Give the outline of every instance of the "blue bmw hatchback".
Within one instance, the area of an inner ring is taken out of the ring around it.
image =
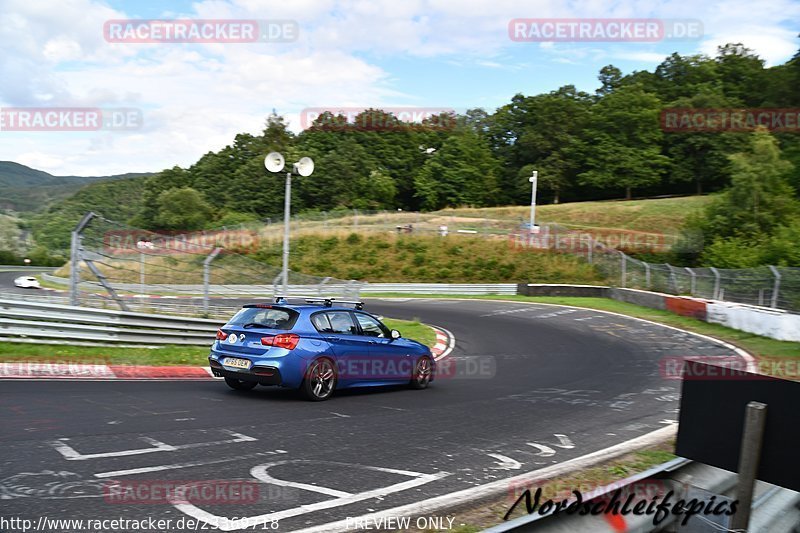
[[[363,302],[337,301],[332,298],[310,298],[302,305],[289,304],[284,298],[277,298],[274,304],[247,304],[218,331],[209,356],[210,369],[215,376],[224,378],[229,387],[238,390],[249,390],[260,384],[300,389],[306,398],[313,401],[325,400],[337,389],[405,384],[417,389],[425,389],[435,377],[435,361],[429,348],[419,342],[402,338],[398,331],[388,329],[377,317],[363,311]]]

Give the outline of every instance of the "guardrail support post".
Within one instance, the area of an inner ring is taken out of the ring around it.
[[[713,292],[712,299],[716,300],[720,300],[720,275],[718,270],[714,267],[710,267],[710,269],[715,276],[715,280]]]
[[[767,404],[752,401],[747,404],[745,415],[744,429],[741,443],[738,470],[737,498],[739,502],[739,507],[732,519],[731,529],[737,531],[746,533],[748,526],[751,512],[753,492],[758,470],[767,411]]]
[[[620,251],[621,257],[621,287],[624,288],[626,287],[626,259],[627,257],[625,253]]]
[[[210,264],[222,250],[222,248],[216,247],[205,259],[203,263],[203,308],[205,313],[208,313],[209,307],[210,272]]]
[[[645,276],[646,288],[649,290],[651,286],[651,268],[648,262],[644,260],[643,264],[645,268]]]
[[[778,298],[780,287],[781,277],[780,273],[775,266],[770,265],[769,267],[771,270],[775,278],[772,295],[771,302],[771,308],[777,308]]]

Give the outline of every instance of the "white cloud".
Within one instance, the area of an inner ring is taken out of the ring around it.
[[[163,12],[159,17],[194,18],[296,19],[300,24],[300,40],[290,44],[265,43],[200,45],[110,44],[103,39],[103,22],[131,16],[96,0],[0,0],[3,23],[0,27],[0,106],[64,106],[139,107],[144,115],[144,128],[137,132],[31,133],[0,132],[0,159],[15,160],[61,174],[99,174],[149,170],[194,163],[201,154],[228,145],[237,131],[259,132],[272,108],[287,115],[296,131],[299,111],[306,107],[335,106],[418,105],[441,103],[426,101],[425,94],[398,90],[401,74],[383,69],[386,60],[426,62],[434,58],[442,64],[520,70],[526,63],[582,65],[594,72],[603,64],[619,59],[648,63],[660,62],[668,53],[649,45],[630,43],[624,47],[598,44],[542,43],[535,45],[510,42],[507,31],[510,18],[640,17],[691,18],[703,20],[706,38],[686,46],[713,55],[718,44],[739,40],[773,64],[789,58],[797,48],[794,32],[783,26],[800,19],[800,2],[776,0],[755,9],[751,1],[729,0],[712,5],[678,0],[609,3],[599,0],[564,3],[553,0],[275,0],[201,0],[184,13]],[[491,87],[491,93],[520,91],[513,75],[506,73],[503,87]],[[140,8],[131,2],[131,13]]]

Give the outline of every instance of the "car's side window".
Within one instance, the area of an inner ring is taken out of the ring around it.
[[[377,320],[371,316],[360,313],[356,313],[356,316],[362,331],[364,335],[368,336],[388,338],[388,333],[383,325]]]
[[[330,322],[326,313],[318,313],[312,316],[312,322],[316,329],[321,333],[332,333],[333,331]]]
[[[330,324],[332,333],[345,334],[357,334],[358,331],[349,312],[345,311],[333,311],[326,313],[326,314]]]

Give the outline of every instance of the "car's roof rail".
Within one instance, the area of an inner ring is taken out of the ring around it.
[[[331,307],[335,304],[354,305],[356,309],[362,310],[365,305],[363,301],[355,300],[345,300],[334,297],[311,295],[308,296],[299,295],[295,296],[274,296],[274,303],[288,305],[290,304],[289,300],[290,298],[294,300],[301,299],[307,303],[316,304],[322,304],[326,307]]]

